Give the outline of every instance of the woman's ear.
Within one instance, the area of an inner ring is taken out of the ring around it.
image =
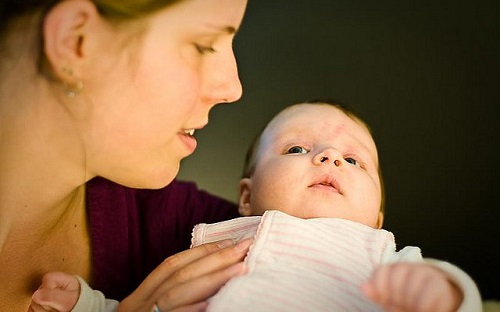
[[[383,224],[384,216],[383,212],[381,210],[379,213],[377,222],[376,227],[377,229],[381,229]]]
[[[239,209],[238,209],[241,216],[248,216],[252,215],[252,211],[250,202],[251,196],[251,179],[249,178],[244,178],[240,180],[239,187]]]
[[[52,68],[53,74],[58,78],[66,82],[71,82],[81,76],[81,67],[85,64],[88,37],[91,32],[89,29],[99,17],[97,10],[92,1],[82,0],[67,0],[58,2],[46,15],[43,26],[44,44],[44,51],[47,59]]]

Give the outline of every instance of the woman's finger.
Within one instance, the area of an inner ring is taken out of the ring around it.
[[[208,305],[208,302],[204,301],[196,304],[191,305],[178,308],[171,311],[169,312],[201,312],[205,311]]]
[[[253,240],[245,240],[233,247],[224,249],[218,252],[211,254],[206,257],[193,262],[181,269],[164,282],[162,286],[157,290],[155,297],[162,302],[161,307],[165,310],[170,310],[177,307],[202,301],[212,295],[232,277],[245,273],[245,266],[240,262],[245,256]]]
[[[200,258],[179,269],[171,275],[168,281],[164,282],[162,286],[159,290],[168,290],[170,286],[184,283],[192,279],[220,270],[227,268],[240,261],[246,256],[248,249],[252,242],[252,240],[245,240],[240,242],[236,245],[229,248],[226,248],[208,255],[202,258]]]
[[[213,253],[228,247],[234,245],[233,241],[229,240],[225,240],[223,241],[210,243],[198,246],[194,248],[186,250],[171,256],[166,259],[148,275],[144,281],[137,289],[136,293],[140,293],[149,298],[171,275],[192,262],[205,257]]]
[[[156,302],[161,311],[171,311],[183,306],[190,305],[204,301],[208,298],[213,295],[231,278],[244,274],[246,271],[246,266],[241,262],[231,266],[228,268],[221,270],[193,279],[181,284],[178,284],[162,293]]]
[[[182,252],[168,258],[155,269],[134,292],[120,303],[117,311],[151,312],[155,303],[161,298],[161,310],[165,312],[187,306],[197,306],[220,288],[230,278],[244,271],[244,266],[232,266],[244,259],[252,240],[243,241],[235,245],[229,240],[220,242],[205,244]]]

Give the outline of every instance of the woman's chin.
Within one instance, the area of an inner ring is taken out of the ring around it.
[[[179,170],[179,164],[174,168],[161,168],[164,170],[156,170],[152,172],[146,173],[141,174],[141,176],[132,177],[128,179],[123,179],[119,181],[110,179],[117,183],[127,187],[139,189],[160,189],[170,184],[177,175]]]
[[[179,171],[179,166],[178,166],[174,169],[173,167],[169,170],[165,170],[162,172],[158,172],[156,176],[153,174],[151,179],[143,181],[145,185],[141,188],[154,189],[159,189],[164,187],[171,183],[173,180],[177,175]]]

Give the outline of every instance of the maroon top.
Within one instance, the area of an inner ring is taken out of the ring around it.
[[[158,190],[140,190],[124,187],[101,178],[95,178],[87,183],[87,207],[89,215],[93,256],[93,276],[92,287],[103,292],[107,298],[121,300],[132,292],[157,265],[170,255],[189,248],[193,225],[203,222],[209,223],[238,217],[237,206],[233,203],[199,190],[194,183],[174,181],[166,187]]]

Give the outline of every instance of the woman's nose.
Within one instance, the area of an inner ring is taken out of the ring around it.
[[[213,105],[220,103],[229,103],[234,102],[241,98],[242,94],[242,86],[239,77],[237,63],[233,52],[232,50],[226,53],[224,57],[222,56],[217,59],[217,61],[212,64],[207,77],[209,82],[206,84],[205,101]]]
[[[343,164],[342,160],[343,160],[342,156],[336,149],[332,148],[327,148],[320,152],[315,155],[313,159],[313,163],[316,165],[327,164],[332,164],[336,166],[337,167],[341,167]]]

